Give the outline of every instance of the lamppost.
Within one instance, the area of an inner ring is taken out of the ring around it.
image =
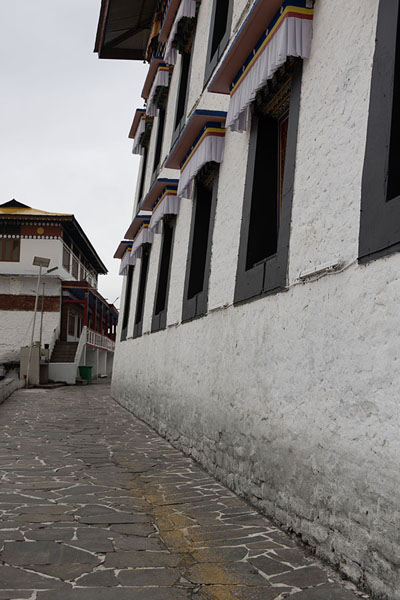
[[[31,336],[31,340],[29,350],[27,369],[26,382],[26,388],[29,384],[29,376],[31,359],[33,344],[37,310],[39,293],[40,283],[42,272],[42,268],[47,268],[50,263],[50,258],[37,257],[35,256],[32,264],[35,266],[39,266],[39,271],[36,290],[34,310],[32,330]]]

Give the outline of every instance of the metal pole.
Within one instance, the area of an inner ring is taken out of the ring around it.
[[[42,337],[43,323],[44,303],[44,297],[45,287],[45,283],[43,283],[42,286],[42,293],[41,312],[40,331],[40,349],[41,351],[42,341]]]
[[[39,290],[42,270],[42,266],[40,266],[39,271],[37,285],[35,300],[33,320],[31,339],[28,358],[27,372],[26,381],[26,388],[29,384],[29,379],[30,365],[33,345],[35,325],[36,321],[36,315],[38,303]]]

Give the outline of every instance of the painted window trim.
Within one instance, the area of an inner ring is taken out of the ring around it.
[[[157,299],[159,291],[162,261],[162,255],[165,233],[163,229],[162,240],[160,251],[158,270],[157,281],[154,299],[153,312],[151,331],[153,333],[166,328],[167,321],[167,317],[171,272],[176,226],[176,215],[170,215],[172,231],[171,248],[168,267],[168,275],[166,287],[166,297],[164,309],[157,314],[155,314]],[[167,219],[168,215],[163,218],[163,228]]]
[[[191,260],[195,229],[195,221],[197,197],[197,192],[196,185],[192,205],[191,224],[189,242],[187,254],[186,270],[182,311],[182,323],[187,322],[205,316],[208,308],[208,296],[211,261],[212,242],[213,236],[218,192],[219,174],[219,165],[217,165],[214,177],[211,206],[210,214],[209,229],[205,266],[204,282],[202,291],[192,298],[188,299],[188,295],[191,267]]]
[[[276,254],[268,258],[246,271],[247,244],[250,219],[254,165],[256,148],[254,141],[254,128],[257,126],[252,124],[244,196],[239,251],[234,298],[234,304],[245,302],[265,295],[282,291],[286,288],[293,193],[300,104],[302,69],[302,62],[299,62],[293,71],[292,80],[284,176],[283,182],[281,215]]]
[[[219,44],[213,56],[211,58],[212,38],[212,34],[215,22],[217,0],[213,0],[211,19],[209,29],[207,53],[204,80],[203,86],[206,87],[211,76],[226,48],[229,41],[232,21],[233,5],[233,1],[231,0],[229,2],[226,30],[224,35]]]
[[[391,2],[381,0],[379,5],[374,58],[373,63],[366,145],[361,193],[361,207],[359,241],[359,262],[364,263],[400,250],[400,195],[387,202],[387,180],[389,164],[393,95],[394,91],[394,75],[396,52],[396,40],[400,33],[397,29],[398,15],[400,8],[399,0]]]

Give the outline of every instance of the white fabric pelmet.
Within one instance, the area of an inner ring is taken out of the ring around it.
[[[121,261],[120,269],[119,271],[119,275],[125,276],[128,272],[128,267],[131,265],[135,265],[136,261],[136,256],[132,257],[130,251],[127,251],[123,257]]]
[[[167,64],[171,65],[175,65],[177,60],[177,51],[173,44],[177,31],[180,20],[185,17],[188,18],[194,18],[196,14],[196,0],[182,0],[176,14],[167,42],[164,56],[164,60]]]
[[[165,70],[158,70],[155,77],[149,96],[147,104],[146,113],[147,115],[152,117],[156,116],[157,112],[157,107],[154,102],[154,97],[158,86],[159,87],[169,87],[169,72]]]
[[[155,233],[158,234],[162,232],[162,219],[164,215],[171,214],[177,215],[179,213],[180,203],[180,198],[176,195],[166,195],[162,202],[161,202],[152,215],[149,226],[149,229]]]
[[[140,139],[142,134],[144,133],[146,125],[146,119],[141,117],[139,125],[137,129],[136,134],[134,139],[132,153],[142,155],[143,153],[143,148],[140,144]]]
[[[142,245],[146,243],[152,243],[154,236],[152,230],[151,232],[147,226],[140,232],[138,236],[133,243],[132,248],[130,253],[131,257],[136,259],[142,257]]]
[[[306,58],[310,55],[312,36],[312,20],[287,17],[283,22],[278,31],[264,49],[255,63],[238,87],[231,96],[225,125],[232,130],[242,132],[248,128],[248,110],[256,95],[257,91],[264,87],[267,81],[272,78],[277,69],[284,64],[289,56]]]
[[[196,175],[201,168],[207,163],[213,161],[219,163],[223,162],[224,146],[225,137],[211,134],[205,137],[185,167],[181,172],[178,188],[178,195],[181,199],[183,197],[191,199],[193,195],[193,182]]]

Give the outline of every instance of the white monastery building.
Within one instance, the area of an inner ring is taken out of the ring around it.
[[[30,344],[39,269],[33,262],[36,255],[50,260],[48,270],[44,269],[39,287],[38,316],[35,323],[34,342],[38,341],[48,349],[50,380],[75,383],[79,365],[91,365],[93,377],[102,374],[111,374],[113,360],[118,311],[99,294],[97,289],[98,275],[108,273],[106,268],[73,214],[54,213],[32,208],[15,200],[0,205],[0,363],[18,363],[21,347]]]
[[[399,0],[200,0],[102,0],[95,50],[100,58],[146,60],[149,66],[142,93],[145,104],[137,109],[129,135],[141,162],[131,220],[127,215],[127,231],[115,254],[121,261],[123,288],[112,388],[116,399],[274,520],[299,536],[321,556],[379,599],[400,600],[400,408],[400,320],[400,33]]]

